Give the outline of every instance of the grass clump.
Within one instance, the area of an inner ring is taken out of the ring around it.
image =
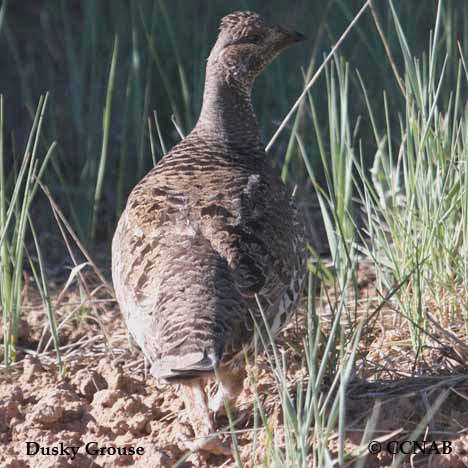
[[[20,166],[15,168],[7,175],[5,170],[6,162],[4,151],[3,120],[3,97],[0,95],[0,261],[1,265],[0,278],[0,298],[3,315],[3,359],[6,366],[16,359],[18,334],[22,300],[23,270],[25,265],[26,245],[26,236],[30,219],[30,208],[37,190],[39,181],[42,177],[55,148],[55,143],[50,146],[42,161],[39,160],[38,151],[44,114],[47,101],[47,95],[39,100],[32,127]],[[45,282],[44,272],[41,268],[43,283]],[[45,295],[44,300],[48,301]]]
[[[394,19],[405,62],[404,90],[405,106],[395,125],[386,95],[382,100],[386,126],[383,130],[377,128],[375,110],[361,80],[373,129],[377,150],[369,175],[365,174],[365,168],[357,161],[356,168],[364,183],[361,193],[361,200],[367,223],[367,238],[363,253],[374,260],[379,285],[387,290],[411,273],[410,279],[395,297],[395,306],[410,330],[413,349],[417,355],[427,340],[428,320],[435,320],[443,326],[451,324],[457,328],[460,318],[466,323],[466,245],[468,221],[467,216],[467,162],[466,132],[467,124],[466,103],[467,75],[462,52],[458,64],[456,87],[446,86],[448,57],[440,46],[441,1],[428,55],[419,60],[412,57],[407,41],[395,12]]]

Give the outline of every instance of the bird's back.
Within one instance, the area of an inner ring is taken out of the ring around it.
[[[273,331],[279,331],[298,299],[305,270],[302,224],[285,190],[263,150],[239,141],[233,145],[196,129],[163,159],[132,191],[113,240],[113,278],[118,298],[130,331],[152,364],[152,372],[157,378],[182,379],[209,372],[228,361],[252,341],[254,330],[252,315],[262,324],[258,301]]]

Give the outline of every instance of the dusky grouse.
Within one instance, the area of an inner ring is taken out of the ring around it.
[[[219,34],[208,60],[202,110],[195,128],[160,161],[133,189],[117,227],[112,246],[112,271],[116,294],[129,330],[151,364],[151,375],[167,382],[181,384],[185,405],[195,433],[195,442],[186,444],[192,449],[226,452],[218,438],[208,437],[214,430],[210,412],[224,408],[224,400],[233,401],[243,387],[243,351],[253,344],[255,325],[264,323],[259,305],[273,334],[279,331],[293,311],[299,299],[306,271],[306,258],[302,222],[290,197],[265,152],[251,100],[252,85],[256,77],[282,50],[303,39],[302,35],[268,23],[259,14],[243,11],[230,14],[222,19]],[[206,379],[218,377],[218,392],[209,402],[204,388]]]

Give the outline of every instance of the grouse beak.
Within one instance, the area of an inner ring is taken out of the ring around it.
[[[291,31],[278,26],[277,29],[280,33],[280,46],[281,48],[285,48],[290,46],[296,43],[306,40],[306,37],[302,34],[298,32],[294,31]]]
[[[290,40],[292,43],[301,42],[305,41],[307,38],[306,36],[296,31],[294,31],[289,33],[290,37]]]

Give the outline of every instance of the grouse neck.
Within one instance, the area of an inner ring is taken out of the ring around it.
[[[236,83],[230,83],[228,79],[220,73],[207,71],[202,108],[196,128],[203,133],[207,132],[229,146],[247,146],[263,149],[258,122],[251,102],[251,86],[243,87]]]

